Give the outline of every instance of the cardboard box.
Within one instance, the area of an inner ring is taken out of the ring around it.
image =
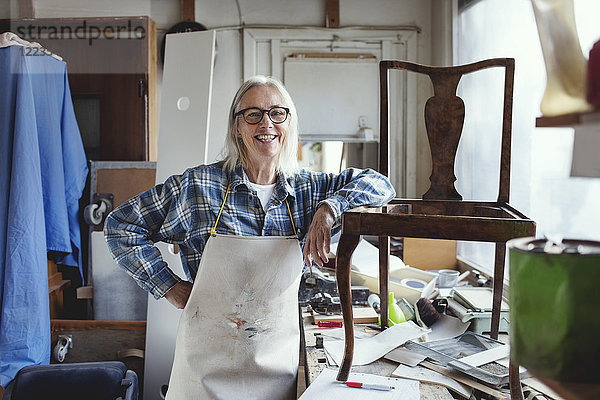
[[[456,254],[457,242],[453,240],[423,239],[419,238],[404,238],[403,257],[404,263],[412,267],[424,270],[455,269],[457,261]]]

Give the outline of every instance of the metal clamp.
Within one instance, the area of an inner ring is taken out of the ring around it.
[[[73,348],[72,335],[59,335],[58,341],[53,350],[53,356],[54,360],[60,363],[64,361],[66,355],[69,349]]]

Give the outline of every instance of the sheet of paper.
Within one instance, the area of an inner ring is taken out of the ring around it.
[[[431,341],[436,340],[445,339],[458,336],[465,332],[469,327],[471,322],[464,323],[458,318],[451,316],[445,315],[441,315],[440,319],[434,324],[430,328],[432,332],[427,335],[427,341]]]
[[[485,364],[507,357],[509,355],[510,347],[509,345],[502,345],[496,347],[473,354],[459,359],[460,362],[467,364],[474,367],[478,367]]]
[[[389,385],[395,388],[390,391],[384,391],[352,388],[348,387],[343,383],[336,381],[337,370],[326,368],[305,391],[300,398],[302,400],[346,400],[359,399],[388,400],[420,400],[419,382],[412,380],[393,378],[361,373],[350,373],[348,381]]]
[[[412,367],[404,365],[399,365],[392,375],[402,378],[413,379],[424,382],[439,384],[444,386],[466,398],[470,398],[472,389],[466,385],[458,382],[453,379],[436,372],[420,366]]]
[[[416,339],[430,331],[420,327],[411,321],[395,325],[372,337],[364,339],[355,339],[354,348],[353,365],[365,365],[375,361],[382,357],[393,349],[403,344],[407,341]],[[324,340],[324,350],[332,356],[338,366],[341,362],[344,350],[344,340]]]

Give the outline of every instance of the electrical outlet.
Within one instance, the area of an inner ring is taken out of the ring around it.
[[[367,116],[359,116],[358,122],[359,126],[359,128],[364,128],[368,127],[368,120]]]

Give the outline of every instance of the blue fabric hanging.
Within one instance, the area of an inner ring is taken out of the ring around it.
[[[81,268],[80,231],[77,216],[79,208],[78,202],[83,190],[88,170],[80,134],[76,122],[66,74],[66,64],[48,56],[25,56],[18,45],[0,49],[0,144],[0,385],[6,386],[25,365],[49,363],[51,349],[48,293],[47,252],[55,253],[58,263]]]

